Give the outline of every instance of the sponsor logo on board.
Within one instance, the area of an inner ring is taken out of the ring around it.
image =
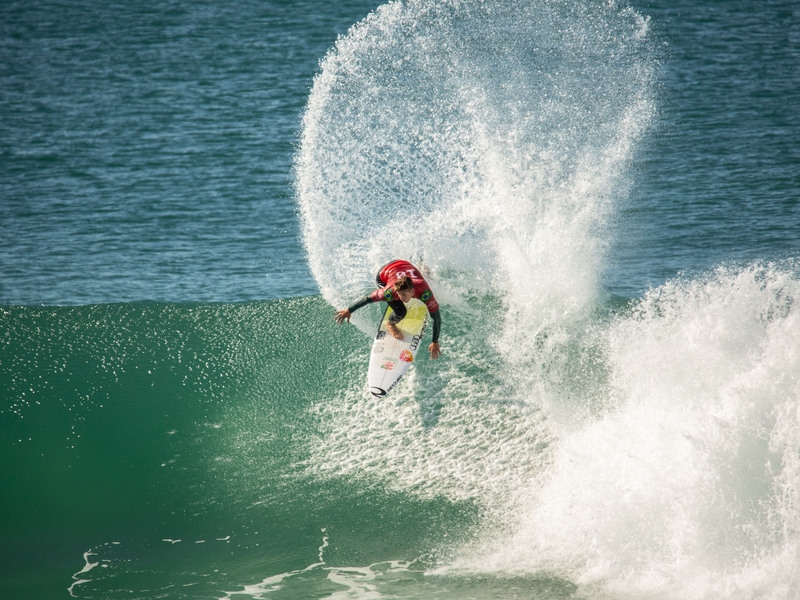
[[[394,366],[395,368],[395,364],[392,360],[388,360],[381,364],[381,368],[388,370],[393,370]]]
[[[414,351],[418,348],[419,343],[421,340],[421,336],[417,335],[412,338],[412,340],[409,345],[411,350]]]
[[[404,350],[400,353],[399,358],[401,361],[410,363],[413,361],[414,357],[412,353],[408,350]]]

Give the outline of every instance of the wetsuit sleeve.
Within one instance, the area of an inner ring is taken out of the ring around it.
[[[348,307],[348,311],[352,313],[362,307],[375,301],[370,294],[360,299],[350,306]]]
[[[352,312],[370,303],[385,301],[389,302],[394,299],[391,288],[385,288],[381,289],[378,289],[357,301],[347,309]]]
[[[430,316],[433,322],[432,338],[432,342],[438,343],[439,339],[440,332],[441,326],[441,318],[439,310],[430,313]]]

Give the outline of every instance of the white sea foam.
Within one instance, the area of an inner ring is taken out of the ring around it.
[[[478,549],[467,551],[459,568],[506,572],[533,572],[551,569],[620,596],[671,598],[794,598],[800,589],[797,566],[800,555],[800,468],[800,320],[796,308],[800,282],[792,266],[757,265],[738,269],[721,269],[701,279],[673,281],[649,293],[630,315],[612,322],[607,333],[607,358],[610,375],[606,411],[602,417],[567,428],[559,440],[545,486],[526,489],[508,514],[509,531]]]
[[[487,509],[492,526],[445,571],[533,574],[554,571],[600,595],[675,598],[784,598],[798,595],[800,476],[800,329],[795,304],[800,284],[793,264],[728,267],[701,277],[678,279],[652,291],[622,315],[603,315],[600,289],[609,220],[625,191],[628,161],[653,115],[653,59],[648,50],[648,21],[630,9],[607,4],[536,2],[419,2],[387,4],[349,32],[323,62],[306,113],[296,173],[308,259],[325,298],[341,307],[368,290],[374,270],[393,256],[422,257],[444,308],[444,362],[419,364],[388,402],[368,398],[360,381],[346,393],[316,406],[323,429],[311,447],[310,469],[421,495],[475,500]],[[366,309],[354,321],[367,332],[373,327]]]

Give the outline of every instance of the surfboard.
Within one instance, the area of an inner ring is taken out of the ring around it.
[[[386,396],[397,384],[413,363],[420,347],[427,322],[428,313],[425,304],[418,299],[412,298],[410,302],[406,303],[407,313],[404,319],[398,323],[397,327],[405,335],[403,340],[396,339],[388,332],[387,325],[389,317],[394,313],[391,307],[387,307],[373,342],[368,371],[368,384],[371,394],[378,398]]]

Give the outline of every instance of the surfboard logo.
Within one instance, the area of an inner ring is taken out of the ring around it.
[[[416,350],[421,340],[421,336],[418,335],[413,337],[411,342],[409,346],[412,351]]]
[[[388,392],[380,387],[374,386],[369,389],[371,393],[374,397],[379,398],[385,396]]]
[[[387,360],[381,364],[381,368],[388,370],[393,370],[395,366],[394,362],[390,360]]]
[[[410,363],[413,361],[414,357],[412,353],[408,350],[404,350],[400,353],[399,358],[401,361]]]

